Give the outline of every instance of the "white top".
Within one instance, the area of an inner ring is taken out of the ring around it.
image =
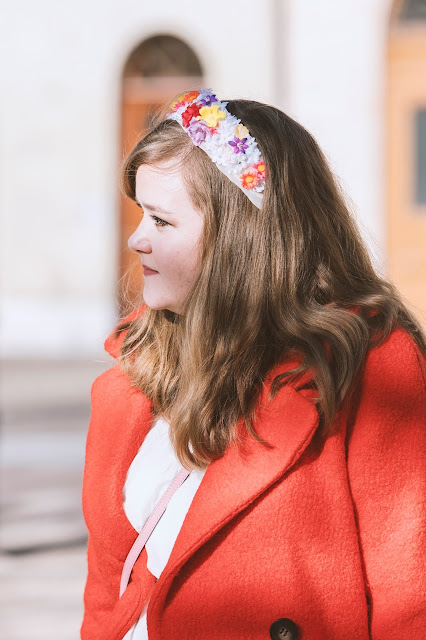
[[[132,526],[139,532],[174,478],[182,467],[176,456],[169,437],[169,423],[162,417],[155,419],[139,450],[129,468],[123,490],[124,510]],[[166,565],[187,512],[206,470],[192,470],[185,481],[175,492],[145,546],[148,555],[147,568],[157,579]],[[135,625],[128,631],[122,640],[148,640],[146,616],[148,602]]]

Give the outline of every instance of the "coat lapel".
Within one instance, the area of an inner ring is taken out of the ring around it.
[[[156,584],[149,603],[148,615],[150,620],[158,620],[169,589],[174,578],[187,560],[210,538],[293,466],[300,457],[310,442],[318,426],[319,416],[316,407],[292,387],[288,386],[282,388],[272,402],[266,402],[270,387],[270,383],[264,385],[260,400],[260,408],[255,426],[258,435],[272,446],[268,448],[245,435],[243,446],[231,445],[223,456],[210,464],[195,495],[178,536],[167,564]],[[244,434],[243,424],[240,420],[239,433]]]

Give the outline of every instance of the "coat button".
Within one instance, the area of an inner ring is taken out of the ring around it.
[[[296,640],[298,636],[298,628],[296,624],[291,620],[286,618],[282,618],[277,620],[271,625],[270,630],[270,636],[272,640]]]

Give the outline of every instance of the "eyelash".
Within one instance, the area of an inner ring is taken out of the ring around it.
[[[169,223],[154,215],[150,214],[150,217],[154,220],[155,224],[161,227],[169,226]],[[142,210],[142,214],[144,214],[144,212],[142,206],[137,202],[136,201],[137,206]]]
[[[164,227],[169,225],[170,224],[161,219],[154,215],[150,214],[150,217],[154,220],[155,224],[161,227]]]

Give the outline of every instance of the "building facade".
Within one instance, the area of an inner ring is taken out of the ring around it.
[[[419,80],[424,75],[426,14],[424,0],[394,3],[389,0],[325,0],[320,3],[310,0],[236,0],[220,7],[193,1],[150,3],[110,0],[59,4],[51,0],[34,4],[9,5],[0,29],[0,69],[2,82],[0,149],[1,280],[0,347],[3,357],[99,357],[104,339],[119,314],[121,277],[131,264],[126,242],[134,226],[133,204],[124,201],[119,189],[119,163],[148,125],[150,116],[166,98],[203,82],[223,99],[246,97],[274,104],[304,125],[318,140],[343,188],[369,248],[376,268],[395,282],[415,312],[426,322],[425,83]]]

